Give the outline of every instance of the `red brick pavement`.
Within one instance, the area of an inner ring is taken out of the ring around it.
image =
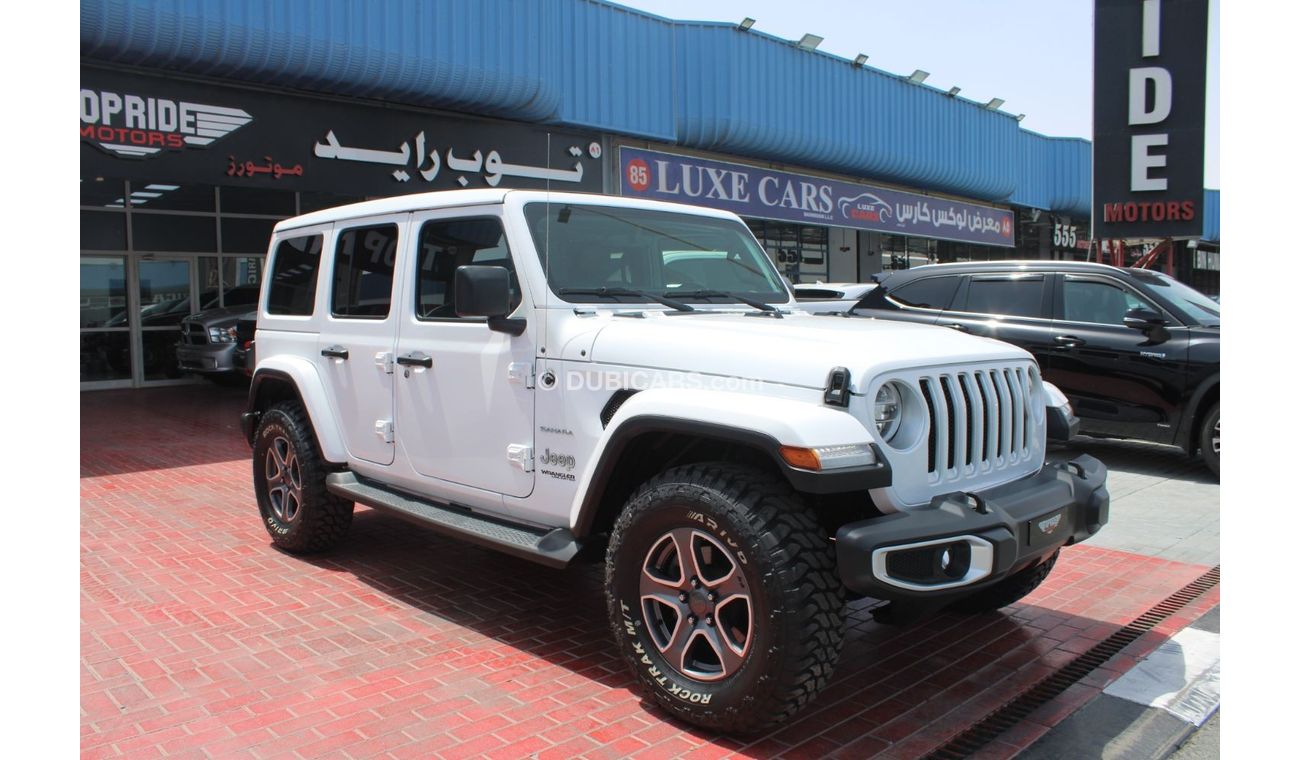
[[[589,565],[558,572],[445,539],[360,507],[348,541],[329,555],[303,559],[274,550],[260,524],[251,490],[249,450],[237,433],[242,394],[229,389],[195,387],[82,394],[81,567],[81,738],[84,757],[488,757],[515,758],[915,757],[936,747],[1203,572],[1205,568],[1080,545],[1066,550],[1045,586],[1003,614],[968,617],[945,614],[911,627],[886,627],[871,620],[868,601],[852,604],[848,636],[835,680],[808,710],[767,736],[740,741],[676,723],[635,694],[606,629],[599,572]],[[1218,601],[1217,588],[986,748],[980,757],[1010,757],[1092,697],[1141,657]]]

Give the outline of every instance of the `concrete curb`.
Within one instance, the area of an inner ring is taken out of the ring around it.
[[[1190,626],[1178,635],[1202,648],[1201,659],[1213,659],[1212,667],[1195,667],[1189,676],[1173,675],[1159,661],[1170,649],[1177,650],[1177,638],[1169,640],[1173,645],[1154,652],[1112,684],[1099,696],[1071,715],[1016,757],[1020,760],[1054,760],[1061,757],[1082,758],[1168,758],[1218,710],[1218,654],[1219,610],[1218,605]]]

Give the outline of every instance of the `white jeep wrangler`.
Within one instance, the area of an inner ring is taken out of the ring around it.
[[[753,732],[792,716],[828,682],[837,659],[849,595],[889,600],[893,609],[989,611],[1024,597],[1050,572],[1061,546],[1087,539],[1108,520],[1106,470],[1092,457],[1045,465],[1050,393],[1029,353],[1005,343],[907,323],[815,316],[804,312],[741,219],[727,212],[604,196],[501,190],[469,190],[402,196],[303,215],[275,226],[257,325],[257,361],[242,427],[253,448],[253,477],[260,515],[275,544],[295,553],[325,550],[345,536],[356,502],[396,514],[443,534],[558,568],[603,550],[609,620],[619,647],[642,685],[668,711],[705,728]]]

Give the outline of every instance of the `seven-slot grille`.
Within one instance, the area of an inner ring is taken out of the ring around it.
[[[182,339],[185,344],[192,345],[205,345],[209,343],[209,336],[206,327],[200,323],[186,321],[181,324]]]
[[[922,376],[919,380],[921,392],[929,415],[928,472],[933,479],[1003,468],[1029,456],[1034,442],[1034,434],[1031,400],[1036,378],[1033,368],[1009,367],[954,372]]]

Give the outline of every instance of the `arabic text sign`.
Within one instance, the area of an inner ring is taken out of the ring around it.
[[[285,189],[324,191],[347,196],[384,195],[442,189],[506,187],[600,192],[603,172],[599,143],[590,136],[521,124],[397,108],[385,108],[175,80],[83,67],[80,106],[83,174],[136,180],[260,185]]]
[[[620,147],[620,191],[622,195],[701,205],[731,211],[743,216],[812,224],[818,224],[1014,248],[1014,214],[1007,210],[877,187],[724,162],[627,147]]]

